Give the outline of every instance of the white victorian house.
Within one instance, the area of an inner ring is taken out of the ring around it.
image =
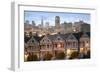
[[[90,49],[90,39],[89,35],[86,34],[86,33],[82,33],[84,34],[80,37],[79,41],[80,49],[80,53],[84,53],[87,54],[87,51],[91,50]]]
[[[36,39],[37,37],[32,36],[27,43],[27,45],[26,50],[27,48],[27,53],[30,54],[37,55],[38,59],[39,58],[39,54],[40,50],[39,41]]]
[[[75,37],[72,33],[68,35],[66,39],[66,52],[67,54],[65,55],[70,56],[72,52],[77,51],[78,51],[78,41],[76,37]]]
[[[40,55],[42,60],[43,58],[46,54],[48,54],[48,53],[53,55],[53,45],[51,39],[52,36],[51,35],[47,35],[43,37],[40,42]]]
[[[61,35],[62,34],[58,34],[54,36],[53,44],[54,48],[53,46],[54,50],[54,54],[56,54],[60,52],[64,52],[65,54],[65,41]]]

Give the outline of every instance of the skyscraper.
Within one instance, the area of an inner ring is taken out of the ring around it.
[[[49,28],[49,22],[45,22],[45,27]]]
[[[26,19],[25,24],[29,24],[29,20],[27,20]]]
[[[57,16],[55,18],[55,25],[56,29],[59,29],[60,27],[60,18],[61,17]]]
[[[41,19],[41,26],[43,29],[43,23],[44,25],[43,20],[43,16]]]
[[[36,25],[34,20],[33,22],[32,20],[32,26],[35,26]]]

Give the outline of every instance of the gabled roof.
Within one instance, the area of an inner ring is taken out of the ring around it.
[[[56,37],[59,37],[63,39],[64,40],[69,39],[73,39],[78,40],[83,37],[88,37],[89,39],[90,35],[90,32],[86,32],[85,35],[83,32],[80,32],[76,33],[72,33],[60,34],[50,35],[46,35],[47,38],[48,36],[48,39],[52,41],[56,39],[58,38]],[[36,43],[37,41],[38,43],[46,36],[39,37],[37,36],[32,36],[31,38],[29,37],[25,37],[24,40],[25,44],[26,43],[30,41],[32,41],[32,39],[34,39]]]
[[[76,38],[72,33],[72,35],[69,33],[66,34],[59,34],[51,35],[47,35],[47,36],[51,41],[55,40],[59,37],[63,40],[69,39],[68,38],[69,36],[73,37],[75,40]]]
[[[69,33],[65,34],[60,34],[60,35],[63,39],[64,40],[68,37]]]
[[[33,35],[27,43],[29,44],[38,43],[38,42],[34,37]]]
[[[32,36],[26,43],[39,43],[41,39],[41,37],[36,36]],[[35,42],[33,42],[33,41],[34,41]]]
[[[71,33],[71,34],[68,35],[67,40],[77,40],[75,36]]]
[[[74,36],[79,40],[82,36],[84,33],[83,32],[79,32],[77,33],[73,33]],[[90,39],[90,32],[86,32],[86,36],[87,34]]]
[[[56,35],[47,35],[47,36],[51,41],[55,39]]]
[[[53,35],[48,35],[47,37],[52,41],[57,39],[58,37],[64,40],[66,39],[68,35],[66,34],[67,35],[63,34],[57,34]]]
[[[63,40],[63,37],[62,39],[61,34],[57,34],[54,39],[55,40]]]
[[[49,39],[51,42],[50,36],[46,35],[45,36],[44,35],[40,41],[41,44],[41,42],[44,43],[42,42],[47,43],[45,40],[44,42],[45,38],[48,42]]]

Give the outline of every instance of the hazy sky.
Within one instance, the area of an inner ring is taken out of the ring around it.
[[[36,25],[41,24],[41,21],[42,17],[45,25],[45,22],[49,22],[49,24],[54,26],[55,24],[55,16],[59,16],[60,18],[60,23],[63,23],[64,21],[69,22],[73,22],[77,21],[82,20],[85,22],[90,24],[90,14],[84,13],[69,13],[65,12],[67,13],[57,12],[46,12],[32,11],[24,11],[24,17],[25,15],[24,19],[24,23],[27,19],[28,21],[29,19],[30,25],[32,21],[35,21]]]

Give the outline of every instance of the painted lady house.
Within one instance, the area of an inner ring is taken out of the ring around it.
[[[81,59],[86,58],[90,58],[90,35],[89,31],[88,33],[78,32],[80,33],[72,33],[62,34],[58,33],[60,34],[49,35],[45,35],[41,37],[37,36],[34,36],[28,37],[24,47],[25,47],[25,53],[24,51],[25,55],[24,55],[25,57],[25,61],[33,61],[48,60],[52,60],[71,59],[77,58],[78,59],[83,58]]]
[[[68,59],[74,51],[78,51],[78,40],[75,36],[75,35],[71,33],[71,35],[70,33],[66,39],[66,55]]]
[[[63,37],[66,37],[62,34],[58,34],[54,35],[52,42],[53,40],[53,46],[54,58],[57,59],[65,59],[66,58],[65,49],[65,41]]]
[[[90,58],[90,33],[83,33],[83,36],[82,34],[79,40],[80,42],[79,41],[80,48],[80,52],[82,55],[82,52],[85,56],[86,54],[86,58]]]
[[[52,37],[54,36],[49,35],[45,35],[40,42],[40,54],[41,60],[51,60],[53,56],[53,50]]]
[[[27,38],[28,42],[27,40],[24,47],[25,47],[25,57],[27,58],[24,58],[26,62],[27,61],[38,61],[40,57],[40,53],[39,55],[40,51],[40,49],[39,42],[40,38],[36,36],[34,36]]]

